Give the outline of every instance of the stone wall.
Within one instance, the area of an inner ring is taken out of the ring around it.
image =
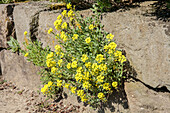
[[[154,113],[163,112],[168,113],[170,110],[169,103],[170,105],[170,36],[170,22],[165,22],[154,20],[154,17],[146,17],[141,15],[146,11],[148,7],[143,6],[142,8],[138,8],[127,11],[120,11],[107,13],[103,14],[102,24],[105,25],[104,29],[109,32],[114,34],[117,43],[121,49],[125,50],[128,61],[127,63],[128,75],[131,79],[127,80],[119,93],[115,93],[110,99],[108,103],[101,112],[123,112],[138,113],[136,112],[146,113],[150,112]],[[39,39],[43,44],[43,46],[49,45],[53,50],[56,43],[53,37],[47,34],[48,29],[53,26],[53,23],[61,12],[61,9],[57,10],[51,10],[48,6],[52,3],[46,2],[28,2],[30,3],[16,4],[12,4],[0,5],[0,61],[1,73],[4,78],[9,81],[13,82],[20,87],[26,87],[34,90],[38,90],[41,84],[39,79],[40,77],[36,72],[41,68],[34,66],[31,62],[27,62],[24,57],[15,53],[10,52],[10,50],[6,50],[7,46],[6,42],[9,40],[9,36],[12,36],[16,38],[20,44],[21,48],[23,48],[24,37],[23,32],[27,30],[32,40]],[[75,96],[69,96],[65,102],[71,102],[74,100],[75,104],[79,104]],[[92,14],[88,9],[80,12],[83,15],[87,17]],[[88,112],[97,112],[95,111],[91,110]],[[54,40],[54,43],[51,42]]]

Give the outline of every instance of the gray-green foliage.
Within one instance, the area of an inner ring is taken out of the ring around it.
[[[20,47],[20,46],[17,40],[16,40],[12,37],[10,37],[10,41],[7,42],[7,43],[10,47],[8,48],[12,50],[12,52],[16,52],[19,51]]]
[[[27,50],[23,51],[24,55],[26,53],[28,53],[27,60],[33,62],[35,65],[40,66],[45,66],[46,65],[45,61],[47,53],[48,54],[50,50],[50,48],[48,47],[42,48],[42,46],[41,42],[40,42],[36,40],[36,41],[33,42],[29,41],[29,44],[24,43],[24,45],[25,45]]]

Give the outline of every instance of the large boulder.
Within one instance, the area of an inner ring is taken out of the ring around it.
[[[131,10],[133,11],[118,12],[120,13],[114,12],[105,14],[103,17],[102,24],[105,25],[105,30],[109,32],[114,34],[115,36],[116,41],[119,47],[120,48],[126,51],[126,55],[130,63],[130,64],[135,70],[137,74],[136,78],[138,78],[146,84],[147,84],[155,88],[160,88],[164,86],[168,88],[170,91],[170,53],[169,55],[170,47],[170,40],[167,28],[170,24],[169,22],[160,24],[160,22],[155,20],[155,21],[143,16],[140,16],[143,14],[138,14],[142,11],[138,10],[137,11]]]
[[[22,88],[24,87],[32,90],[36,91],[40,89],[41,82],[40,81],[40,75],[38,75],[39,70],[40,72],[40,67],[37,67],[30,62],[29,63],[26,59],[26,57],[18,55],[15,53],[10,52],[12,51],[6,50],[2,50],[0,53],[0,58],[1,72],[3,77],[8,81],[12,81],[14,83],[18,86]]]
[[[37,38],[38,33],[39,19],[39,13],[43,11],[47,10],[51,7],[49,7],[50,3],[48,2],[27,2],[29,3],[19,4],[16,6],[15,7],[13,14],[15,24],[16,34],[17,39],[20,44],[21,48],[24,49],[26,48],[24,47],[23,43],[25,40],[24,32],[26,31],[28,32],[27,39],[28,37],[32,40],[36,40]]]
[[[170,110],[170,105],[169,107],[170,101],[170,93],[168,92],[156,92],[154,89],[147,87],[143,84],[139,82],[135,82],[136,81],[132,82],[126,82],[125,85],[125,90],[127,95],[129,107],[131,113],[168,113]]]

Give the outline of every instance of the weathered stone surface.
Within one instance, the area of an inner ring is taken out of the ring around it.
[[[13,37],[15,36],[14,25],[13,21],[13,17],[12,12],[13,14],[13,9],[15,6],[16,5],[6,4],[0,4],[0,48],[6,48],[7,46],[7,41],[8,41],[10,36],[14,36]]]
[[[48,34],[48,32],[49,28],[53,28],[53,32],[56,34],[59,33],[55,28],[53,22],[54,24],[54,22],[61,13],[61,11],[59,10],[55,10],[57,11],[49,11],[41,12],[39,15],[39,20],[38,35],[38,40],[39,40],[43,43],[43,47],[46,47],[48,44],[49,46],[52,50],[54,50],[56,43],[57,45],[57,40],[56,40],[54,35],[52,34]]]
[[[122,12],[117,13],[119,12],[108,13],[103,16],[102,24],[106,25],[105,26],[105,30],[114,34],[115,36],[116,41],[119,47],[120,48],[124,49],[126,52],[127,57],[130,62],[130,63],[137,73],[137,77],[145,83],[153,87],[159,87],[166,86],[170,91],[170,42],[170,38],[167,34],[166,36],[167,29],[163,27],[165,23],[160,25],[158,21],[155,21],[153,19],[151,23],[151,19],[152,18],[149,18],[142,16],[140,9],[139,10],[135,10]],[[168,22],[165,24],[169,25],[170,23]]]
[[[27,87],[25,88],[31,89],[36,91],[38,90],[40,85],[41,85],[40,80],[40,75],[37,74],[37,73],[40,69],[41,68],[37,67],[31,63],[26,61],[26,58],[24,56],[20,56],[7,50],[4,50],[0,52],[0,60],[2,75],[7,81],[11,81],[17,85],[17,86],[22,87]]]
[[[125,83],[125,90],[127,95],[129,107],[131,113],[168,113],[170,110],[170,105],[169,107],[170,101],[170,93],[156,92],[151,89],[148,88],[141,83],[139,82],[128,82],[130,83]]]
[[[38,22],[39,18],[39,13],[42,11],[49,9],[48,4],[50,3],[48,2],[30,2],[28,3],[20,4],[16,6],[13,13],[15,25],[16,32],[16,36],[18,40],[18,41],[20,44],[22,49],[26,48],[23,45],[24,40],[25,42],[24,37],[24,32],[27,31],[28,33],[28,34],[27,38],[28,36],[32,39],[30,40],[35,40],[37,37],[39,21]]]

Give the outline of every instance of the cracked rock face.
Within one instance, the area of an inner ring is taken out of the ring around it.
[[[19,42],[22,49],[26,49],[25,48],[23,45],[24,40],[25,42],[24,37],[24,32],[27,31],[28,33],[28,38],[29,36],[31,40],[35,40],[37,39],[39,22],[39,13],[43,11],[48,9],[48,6],[49,2],[30,2],[28,3],[16,5],[13,13],[15,25],[16,32],[16,36],[18,40],[18,42]]]
[[[166,26],[170,25],[170,23],[169,22],[160,24],[159,22],[155,20],[155,21],[150,18],[145,17],[138,14],[138,15],[134,14],[133,11],[128,11],[124,12],[118,12],[120,13],[115,12],[104,15],[102,22],[105,26],[105,30],[114,34],[119,48],[124,49],[126,52],[127,57],[130,62],[130,63],[135,70],[137,74],[136,77],[138,78],[146,84],[147,84],[155,88],[159,88],[165,86],[170,90],[170,51],[170,38],[168,34],[167,36],[167,28],[163,28],[166,24]],[[136,9],[137,10],[136,12],[141,9]]]
[[[15,38],[14,24],[13,20],[13,16],[12,12],[13,14],[13,10],[15,6],[16,5],[4,4],[0,4],[0,48],[6,48],[7,46],[7,41],[8,41],[10,36],[13,36]]]
[[[168,113],[170,110],[170,105],[169,107],[170,101],[170,93],[166,92],[165,93],[161,92],[156,92],[151,89],[148,88],[143,85],[142,83],[138,82],[130,82],[125,84],[125,90],[127,95],[129,106],[129,110],[130,108],[131,113]]]

